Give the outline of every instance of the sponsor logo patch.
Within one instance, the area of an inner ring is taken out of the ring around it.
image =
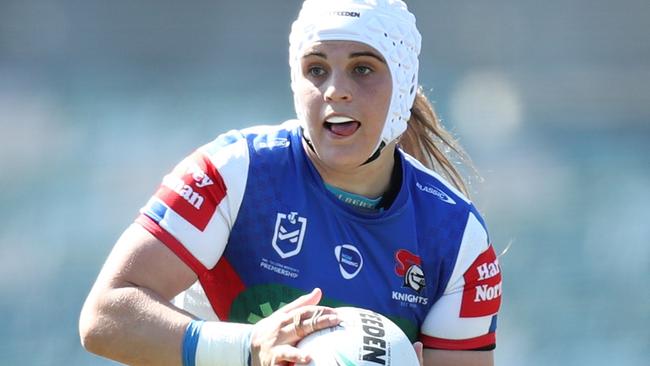
[[[207,225],[218,205],[225,196],[226,188],[222,178],[208,158],[199,152],[195,152],[175,167],[172,172],[164,177],[162,183],[155,196],[199,230],[203,231]]]
[[[257,148],[266,148],[283,147],[287,147],[290,145],[290,141],[288,139],[284,138],[273,138],[275,139],[270,139],[267,141],[262,141],[258,144]]]
[[[417,182],[416,183],[416,187],[420,190],[424,192],[428,193],[436,197],[442,201],[449,204],[455,205],[456,203],[451,197],[444,192],[438,188],[428,185],[422,185],[421,183]]]
[[[360,12],[354,11],[333,11],[328,14],[330,14],[334,16],[351,17],[360,18],[361,14]]]
[[[363,259],[361,254],[358,249],[354,246],[350,244],[344,244],[342,245],[336,246],[334,251],[339,265],[340,272],[343,277],[348,280],[354,278],[360,271],[363,265]]]
[[[478,317],[491,315],[497,313],[501,303],[502,286],[501,271],[496,255],[492,246],[490,245],[487,250],[480,255],[469,268],[464,275],[465,284],[463,292],[460,314],[461,317]]]
[[[301,249],[307,223],[307,219],[299,216],[297,212],[292,212],[288,214],[277,213],[276,221],[272,245],[279,256],[284,259],[297,255]]]

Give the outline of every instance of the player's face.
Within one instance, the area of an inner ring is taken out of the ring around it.
[[[296,85],[295,96],[300,108],[304,111],[308,132],[318,159],[327,166],[337,169],[347,169],[359,167],[371,156],[380,137],[388,110],[392,89],[390,71],[383,57],[373,48],[362,43],[349,41],[325,41],[316,43],[306,50],[301,60],[301,74]]]

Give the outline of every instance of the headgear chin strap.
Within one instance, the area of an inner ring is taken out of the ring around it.
[[[319,41],[337,40],[356,41],[369,45],[378,51],[386,61],[392,77],[392,95],[382,133],[373,150],[372,160],[378,156],[382,146],[387,145],[399,137],[406,130],[411,108],[415,98],[418,82],[418,57],[421,46],[421,36],[416,27],[414,15],[408,11],[406,4],[400,0],[305,0],[297,20],[293,23],[290,38],[289,61],[291,68],[291,82],[297,116],[303,125],[304,133],[307,133],[305,114],[295,95],[297,81],[302,73],[300,60],[306,48]]]

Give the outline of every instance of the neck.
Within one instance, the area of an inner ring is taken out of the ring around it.
[[[396,143],[391,143],[385,147],[378,158],[371,162],[351,169],[341,169],[327,165],[320,160],[314,151],[307,146],[303,139],[303,147],[313,164],[325,183],[347,192],[370,198],[374,198],[382,196],[390,187],[392,171],[395,163],[394,154]]]

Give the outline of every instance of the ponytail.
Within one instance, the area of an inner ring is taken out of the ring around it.
[[[432,106],[420,86],[417,91],[407,129],[400,139],[400,146],[407,153],[415,158],[427,167],[437,172],[446,179],[450,180],[452,184],[469,198],[469,191],[461,173],[450,159],[458,160],[475,173],[477,173],[467,154],[455,138],[443,127]]]

